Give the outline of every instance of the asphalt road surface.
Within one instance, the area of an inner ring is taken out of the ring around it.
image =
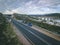
[[[30,28],[30,27],[25,25],[22,23],[15,20],[12,20],[13,24],[20,30],[27,40],[31,42],[32,44],[33,45],[33,44],[36,45],[60,45],[60,41],[58,41],[44,34],[39,32],[34,29]]]

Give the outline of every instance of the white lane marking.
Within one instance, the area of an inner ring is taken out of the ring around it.
[[[38,36],[34,33],[32,31],[28,30],[25,28],[24,29],[29,32],[35,36],[39,39],[46,43],[48,45],[53,45],[42,38]],[[21,25],[19,23],[16,24]],[[21,27],[23,27],[22,24]]]

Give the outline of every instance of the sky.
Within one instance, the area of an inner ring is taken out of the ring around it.
[[[5,14],[7,14],[18,13],[23,14],[42,14],[55,13],[60,13],[60,0],[0,0],[0,12],[1,12]]]

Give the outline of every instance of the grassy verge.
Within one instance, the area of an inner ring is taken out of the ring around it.
[[[20,43],[16,35],[13,30],[13,28],[10,23],[8,23],[6,19],[3,15],[4,14],[0,13],[0,45],[22,45],[22,43]]]
[[[11,24],[9,23],[8,22],[7,29],[4,33],[5,37],[6,35],[7,41],[7,45],[22,45],[24,44],[20,43],[17,37],[17,36],[13,30],[13,28]]]
[[[55,32],[59,34],[60,34],[60,27],[59,26],[51,25],[46,23],[33,21],[34,20],[29,20],[26,22],[30,22],[33,23],[33,24],[46,29],[50,31]]]

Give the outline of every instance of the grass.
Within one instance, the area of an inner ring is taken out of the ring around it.
[[[20,43],[16,35],[13,30],[13,28],[10,23],[8,23],[6,19],[3,15],[4,14],[0,13],[0,45],[22,45],[22,43]]]
[[[33,20],[29,20],[26,22],[31,22],[33,24],[43,28],[56,33],[60,34],[60,27],[58,26],[52,25],[45,23],[41,22],[37,22]]]
[[[7,39],[7,45],[22,45],[22,43],[20,43],[15,33],[14,33],[12,25],[9,23],[7,29],[4,33]]]

